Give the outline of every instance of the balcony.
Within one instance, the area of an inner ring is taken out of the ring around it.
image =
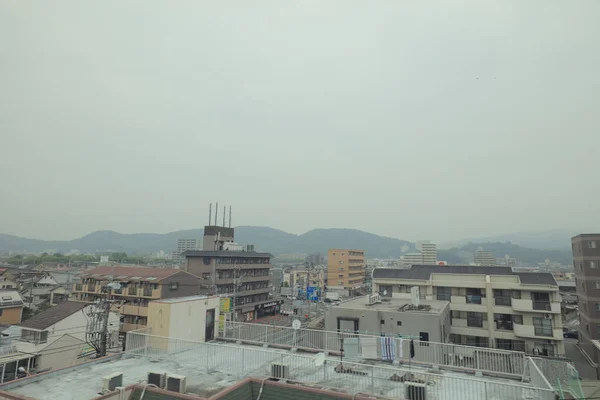
[[[231,270],[238,269],[242,270],[261,269],[267,269],[271,267],[271,265],[269,264],[216,264],[216,269],[219,270]]]
[[[495,297],[494,299],[496,307],[497,306],[506,306],[510,307],[512,303],[511,301],[511,297]]]
[[[547,335],[540,329],[536,330],[533,325],[524,325],[513,323],[514,330],[514,334],[518,337],[540,339],[563,340],[563,334],[562,329],[552,329],[552,335]]]
[[[241,277],[240,276],[239,281],[243,283],[246,282],[253,282],[268,281],[272,278],[268,275],[264,276],[257,276]],[[215,284],[220,285],[229,284],[233,284],[233,278],[217,278],[215,282]]]
[[[451,310],[460,311],[478,311],[482,312],[485,311],[487,304],[487,298],[478,296],[450,296]]]
[[[265,293],[269,293],[271,288],[267,287],[266,288],[262,288],[246,290],[241,290],[241,289],[236,292],[236,296],[241,296],[239,297],[245,296],[259,294]],[[233,292],[229,293],[227,293],[233,295]]]
[[[147,306],[143,306],[133,305],[125,304],[127,305],[123,305],[120,309],[120,313],[122,314],[147,317],[148,315],[148,308]]]
[[[481,321],[481,326],[469,326],[469,320],[465,318],[452,318],[451,333],[455,334],[473,336],[489,336],[488,326],[488,321]]]
[[[500,330],[511,331],[513,330],[513,322],[509,320],[499,320],[495,322],[496,330]]]
[[[520,312],[537,313],[543,313],[560,314],[561,310],[560,303],[556,302],[547,302],[533,301],[529,299],[512,299],[512,306],[513,310]]]

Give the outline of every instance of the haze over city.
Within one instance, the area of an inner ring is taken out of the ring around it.
[[[207,222],[208,202],[233,205],[233,225],[264,225],[299,234],[316,227],[354,228],[392,237],[441,241],[513,232],[598,227],[597,201],[600,191],[597,174],[600,139],[598,132],[600,49],[599,2],[581,1],[569,4],[543,1],[514,2],[448,1],[431,6],[420,2],[261,2],[252,4],[123,2],[119,1],[40,3],[4,1],[0,10],[1,63],[0,130],[2,136],[0,232],[41,239],[72,239],[102,228],[122,232],[164,232],[200,227]]]

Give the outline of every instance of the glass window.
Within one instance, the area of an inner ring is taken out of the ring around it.
[[[452,287],[437,287],[437,300],[451,301],[450,300],[452,291]]]
[[[600,289],[600,281],[595,281],[594,283],[595,289]]]
[[[483,327],[483,314],[478,312],[467,312],[467,326],[472,327]]]
[[[598,262],[596,261],[590,261],[590,268],[598,268]]]
[[[600,311],[600,303],[596,303],[595,305],[595,309],[596,311]]]
[[[596,248],[596,241],[588,241],[588,248]]]
[[[538,317],[534,317],[533,320],[534,329],[535,335],[540,336],[546,336],[551,337],[553,336],[552,327],[552,321],[550,318]]]

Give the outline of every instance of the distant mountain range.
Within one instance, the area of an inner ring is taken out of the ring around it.
[[[415,250],[414,244],[407,241],[381,236],[357,230],[347,229],[315,229],[301,235],[292,234],[268,227],[241,226],[235,228],[235,240],[241,244],[254,244],[257,250],[266,251],[276,254],[297,253],[310,253],[319,252],[326,255],[328,248],[356,248],[365,250],[369,257],[399,257],[403,248],[407,251]],[[15,253],[27,252],[31,253],[52,250],[58,252],[67,252],[73,250],[78,250],[83,253],[100,251],[125,252],[132,254],[148,254],[162,250],[169,252],[175,249],[178,238],[203,238],[203,229],[195,229],[172,232],[165,234],[123,234],[112,231],[97,231],[80,238],[68,241],[47,241],[22,238],[10,235],[0,234],[0,252],[6,252],[11,251]]]
[[[359,230],[347,229],[317,229],[298,235],[267,227],[241,226],[235,228],[236,241],[241,244],[254,244],[256,249],[274,254],[305,253],[317,253],[326,254],[329,248],[351,248],[364,249],[368,258],[397,258],[404,253],[417,251],[413,242],[381,236]],[[163,250],[168,253],[174,249],[179,238],[203,238],[203,229],[194,229],[161,234],[140,233],[136,234],[123,234],[112,231],[97,231],[80,238],[68,241],[48,241],[22,238],[10,235],[0,234],[0,252],[26,253],[36,253],[51,250],[62,253],[77,250],[83,253],[104,252],[124,252],[143,255]],[[472,239],[470,243],[455,242],[454,247],[438,250],[438,259],[454,263],[468,263],[473,261],[473,253],[480,247],[493,252],[499,259],[507,254],[520,261],[530,264],[536,264],[547,259],[564,264],[571,264],[570,239],[575,233],[568,231],[553,231],[536,234],[517,234],[486,238]]]
[[[509,242],[520,246],[537,249],[570,249],[571,238],[581,233],[588,232],[584,229],[582,230],[570,229],[556,229],[552,230],[532,232],[522,232],[499,235],[475,238],[459,240],[441,244],[437,247],[444,248],[448,248],[457,247],[471,243]]]

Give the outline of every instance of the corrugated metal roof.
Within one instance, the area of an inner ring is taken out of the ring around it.
[[[484,266],[462,266],[458,265],[454,266],[422,265],[414,265],[409,269],[383,268],[375,268],[373,271],[373,278],[378,279],[387,279],[385,278],[398,279],[429,280],[432,273],[440,274],[444,273],[451,274],[472,274],[495,275],[515,275],[519,276],[522,283],[529,284],[558,285],[551,273],[535,272],[526,272],[514,273],[510,267]]]

